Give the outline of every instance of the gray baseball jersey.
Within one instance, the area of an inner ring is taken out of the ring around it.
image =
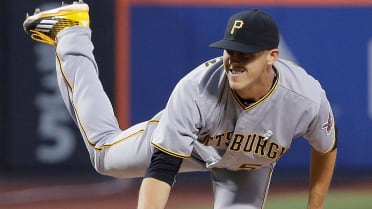
[[[229,87],[221,57],[213,60],[201,65],[184,77],[175,88],[163,113],[159,124],[155,131],[152,144],[156,147],[172,155],[186,158],[191,156],[199,158],[206,163],[207,168],[219,167],[234,170],[246,169],[250,170],[260,168],[275,162],[290,148],[293,139],[302,136],[307,139],[313,148],[320,152],[328,152],[333,146],[335,142],[332,111],[325,94],[319,83],[298,66],[288,61],[279,59],[274,65],[278,77],[272,88],[262,99],[247,106],[243,104]]]
[[[275,162],[289,149],[293,139],[302,136],[307,139],[314,149],[324,153],[331,150],[335,142],[334,122],[332,111],[325,94],[319,83],[298,66],[285,60],[278,60],[275,64],[277,78],[270,91],[260,100],[247,106],[243,104],[229,87],[221,58],[217,58],[207,62],[194,69],[177,84],[165,108],[150,120],[135,125],[125,130],[120,130],[111,104],[98,77],[98,68],[93,53],[93,45],[90,39],[91,30],[83,27],[70,27],[57,34],[56,64],[58,85],[67,108],[80,131],[89,152],[93,167],[101,174],[122,178],[143,176],[149,164],[154,146],[174,156],[185,158],[179,172],[210,170],[214,191],[214,208],[219,209],[254,209],[263,208]]]

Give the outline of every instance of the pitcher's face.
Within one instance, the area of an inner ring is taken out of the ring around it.
[[[236,52],[228,50],[224,50],[223,56],[225,69],[230,86],[233,90],[242,91],[240,90],[248,89],[257,82],[259,82],[262,78],[263,72],[267,69],[268,65],[268,55],[267,51],[263,51],[256,53],[244,53]]]

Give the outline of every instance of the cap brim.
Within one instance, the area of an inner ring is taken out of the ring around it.
[[[224,39],[216,42],[209,45],[209,47],[222,49],[240,52],[243,53],[254,53],[265,50],[263,47],[256,46],[252,45],[243,44],[238,42],[233,41]]]

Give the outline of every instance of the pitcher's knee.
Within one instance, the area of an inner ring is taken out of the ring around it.
[[[99,165],[95,165],[94,167],[97,173],[99,173],[99,174],[103,175],[112,176],[110,175],[110,171],[109,169],[105,169],[104,166]]]
[[[143,177],[147,169],[148,164],[136,164],[135,162],[131,163],[127,163],[126,164],[124,160],[120,163],[106,162],[104,163],[96,164],[95,168],[98,173],[103,175],[110,176],[118,178],[128,178]]]

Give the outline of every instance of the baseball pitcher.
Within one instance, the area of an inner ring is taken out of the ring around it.
[[[302,68],[294,63],[278,58],[279,30],[275,21],[271,16],[258,9],[243,11],[232,15],[228,21],[223,39],[209,46],[223,50],[223,55],[205,62],[193,69],[178,82],[171,94],[165,108],[149,120],[135,125],[125,130],[120,130],[111,104],[103,88],[98,75],[98,66],[95,60],[89,24],[89,6],[81,1],[42,12],[38,10],[24,21],[23,27],[33,40],[55,46],[57,79],[61,94],[68,110],[79,129],[89,152],[92,164],[99,173],[119,178],[144,177],[140,190],[138,205],[140,209],[164,208],[178,172],[205,171],[210,172],[213,185],[214,209],[258,209],[263,208],[268,193],[270,181],[276,162],[290,149],[293,139],[302,137],[308,141],[312,148],[308,209],[318,209],[322,208],[333,173],[336,157],[337,143],[334,117],[325,92],[319,83]]]

